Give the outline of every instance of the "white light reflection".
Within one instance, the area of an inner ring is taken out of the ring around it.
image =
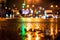
[[[31,37],[31,32],[30,32],[26,35],[28,36],[28,40],[31,40],[32,36]]]
[[[28,32],[31,28],[31,23],[27,23],[26,31],[27,30]]]
[[[57,35],[58,31],[58,28],[56,23],[55,35]]]
[[[52,36],[53,40],[54,40],[55,36],[54,38],[55,33],[54,35],[54,30],[53,23],[51,23],[50,30],[50,36]]]
[[[51,23],[50,30],[51,34],[49,35],[53,35],[53,23]]]
[[[36,32],[36,40],[39,40],[38,32]]]

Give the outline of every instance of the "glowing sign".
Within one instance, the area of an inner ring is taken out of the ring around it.
[[[27,8],[25,11],[25,14],[28,14],[29,12],[29,10]]]
[[[22,14],[28,14],[29,12],[29,10],[28,9],[24,10],[26,9],[22,9]]]
[[[46,13],[52,13],[52,10],[45,10]]]

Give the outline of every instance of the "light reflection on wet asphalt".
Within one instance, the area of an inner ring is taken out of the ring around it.
[[[23,32],[26,30],[25,35],[21,35],[26,37],[25,38],[24,40],[54,40],[54,39],[58,32],[58,29],[57,25],[58,27],[57,23],[39,23],[35,22],[37,23],[22,23],[24,26],[25,30]],[[22,25],[22,27],[23,27],[23,26]],[[21,33],[21,32],[20,31],[20,33]],[[45,38],[45,36],[46,36],[46,37]],[[24,37],[23,36],[23,38],[24,38]]]

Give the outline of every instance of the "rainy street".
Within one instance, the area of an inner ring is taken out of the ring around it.
[[[58,0],[0,0],[0,40],[60,40],[60,1]]]
[[[24,18],[22,19],[8,19],[4,20],[6,19],[0,20],[0,36],[1,34],[0,39],[3,40],[21,40],[19,39],[24,40],[57,40],[55,39],[59,38],[59,34],[60,30],[59,29],[60,23],[58,23],[59,21],[59,19],[54,19],[52,18],[44,20],[46,19],[39,19],[37,20],[36,18],[35,21],[31,19],[35,19],[34,18],[29,19],[29,22],[27,19],[29,18]]]

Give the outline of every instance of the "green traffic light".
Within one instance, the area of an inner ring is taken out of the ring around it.
[[[25,6],[27,4],[23,3],[22,6]]]

